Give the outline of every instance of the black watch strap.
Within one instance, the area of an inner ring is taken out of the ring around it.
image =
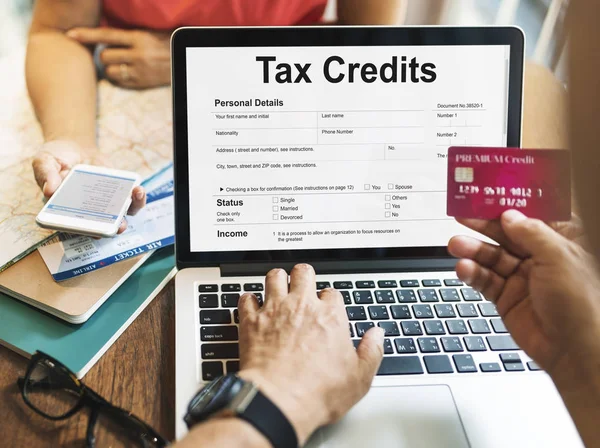
[[[293,427],[285,415],[279,409],[276,405],[258,390],[256,394],[244,411],[237,415],[251,424],[259,431],[270,441],[274,448],[298,448],[298,441],[296,433]]]

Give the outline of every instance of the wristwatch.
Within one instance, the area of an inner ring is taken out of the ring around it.
[[[270,441],[274,448],[298,448],[297,434],[289,421],[276,405],[264,395],[260,391],[252,382],[246,381],[234,374],[229,374],[215,379],[199,391],[190,402],[184,420],[189,428],[212,417],[219,417],[236,416],[243,419],[252,425]]]

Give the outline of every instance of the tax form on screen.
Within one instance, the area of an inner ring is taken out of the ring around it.
[[[461,229],[446,213],[447,150],[451,146],[506,146],[509,46],[492,46],[440,46],[187,48],[187,83],[190,197],[190,235],[192,251],[442,246]]]

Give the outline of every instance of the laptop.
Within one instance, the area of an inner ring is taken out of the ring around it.
[[[386,330],[383,361],[368,395],[339,423],[316,431],[307,447],[434,447],[581,446],[581,441],[549,377],[515,345],[492,304],[457,279],[446,245],[452,235],[469,233],[445,214],[447,148],[456,145],[519,147],[521,132],[524,36],[518,28],[388,27],[308,27],[304,28],[183,28],[172,37],[174,120],[177,277],[176,282],[176,434],[179,439],[187,432],[182,418],[191,397],[209,380],[239,369],[237,300],[245,290],[264,300],[264,275],[273,267],[291,268],[296,262],[310,262],[317,271],[316,291],[330,286],[341,291],[349,320],[349,337],[357,344],[365,331],[376,324]]]

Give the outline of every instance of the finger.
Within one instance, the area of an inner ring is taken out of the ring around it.
[[[54,157],[49,154],[41,153],[36,156],[32,163],[35,179],[39,187],[42,189],[44,196],[48,197],[52,196],[61,183],[63,178],[61,174],[63,167]]]
[[[506,251],[501,247],[486,243],[470,237],[464,236],[452,237],[448,244],[448,249],[450,254],[458,258],[464,258],[473,260],[483,266],[492,270],[503,277],[507,277],[515,271],[521,260]]]
[[[357,354],[360,360],[359,367],[359,372],[364,388],[364,393],[366,393],[371,384],[374,377],[380,365],[383,355],[384,331],[378,327],[374,327],[367,331],[363,337],[357,349]]]
[[[502,293],[507,280],[493,271],[485,267],[470,259],[461,259],[456,266],[457,277],[470,286],[479,291],[490,301],[495,302]]]
[[[265,305],[272,301],[280,301],[288,295],[288,276],[284,269],[272,269],[267,273],[265,281]]]
[[[319,299],[325,302],[330,302],[335,304],[340,303],[338,304],[343,304],[343,298],[340,292],[333,288],[328,288],[321,290],[318,294]]]
[[[256,314],[259,310],[259,305],[256,296],[252,293],[244,293],[240,298],[238,302],[238,309],[240,320],[240,324],[249,316]]]
[[[127,230],[128,224],[126,219],[124,218],[121,222],[121,223],[117,232],[117,234],[121,234]]]
[[[299,263],[301,264],[296,264],[290,273],[290,277],[289,292],[302,296],[306,296],[308,292],[314,292],[314,294],[310,294],[316,296],[316,275],[313,267],[309,264]]]
[[[508,210],[501,215],[501,225],[507,237],[515,248],[525,256],[539,258],[545,261],[553,259],[562,246],[568,241],[540,220],[528,218],[517,210]]]
[[[84,44],[94,44],[103,43],[108,45],[123,46],[132,46],[133,42],[133,32],[121,29],[100,27],[92,28],[79,27],[67,31],[67,36]]]
[[[131,49],[115,48],[108,47],[100,53],[100,59],[102,63],[106,66],[113,64],[119,64],[123,63],[128,64],[132,62],[132,54],[133,54]]]
[[[132,191],[132,201],[130,206],[128,210],[128,215],[132,216],[138,213],[141,209],[145,207],[147,198],[145,190],[142,186],[136,186]]]
[[[113,64],[105,67],[105,77],[115,84],[124,87],[132,88],[136,87],[136,79],[135,72],[131,66],[127,65],[127,76],[128,77],[124,78],[124,73],[121,64]]]

